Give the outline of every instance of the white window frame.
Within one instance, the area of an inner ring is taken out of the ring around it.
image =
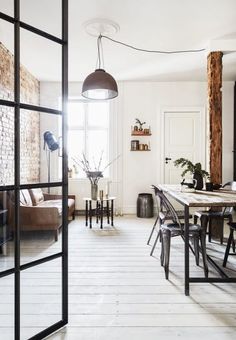
[[[68,104],[71,103],[83,103],[85,107],[84,112],[84,121],[83,126],[77,126],[75,125],[72,127],[68,125],[68,132],[71,131],[84,131],[84,153],[87,158],[88,154],[88,132],[89,130],[102,131],[106,130],[107,132],[107,154],[108,156],[107,163],[110,162],[111,157],[110,152],[110,138],[111,122],[110,115],[111,107],[110,103],[107,102],[108,106],[108,123],[106,127],[97,126],[89,125],[88,122],[88,110],[88,105],[91,103],[99,103],[102,101],[98,101],[94,100],[92,101],[81,98],[69,98],[68,100]],[[109,179],[111,176],[111,172],[110,167],[108,167],[107,172],[107,176],[102,177],[105,179]],[[82,180],[86,178],[86,176],[79,176],[77,179]],[[68,115],[69,113],[69,104],[68,106]]]

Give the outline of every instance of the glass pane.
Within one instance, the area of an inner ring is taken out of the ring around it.
[[[61,0],[39,0],[41,1],[35,0],[20,0],[21,21],[26,23],[38,28],[59,38],[61,37],[61,16],[62,12],[61,8],[62,8]],[[53,13],[53,21],[52,19],[52,15]]]
[[[21,184],[45,182],[56,182],[60,180],[61,176],[61,156],[60,146],[61,132],[60,116],[58,115],[43,113],[22,109],[20,113],[20,134],[21,150],[20,154],[21,168]]]
[[[14,28],[13,24],[12,24],[0,19],[0,99],[14,101]]]
[[[28,189],[20,190],[20,219],[21,241],[21,264],[27,263],[39,259],[43,258],[61,251],[62,244],[61,239],[62,211],[62,203],[61,188],[38,188],[36,189]],[[69,218],[72,219],[73,207],[74,201],[69,203],[71,209]]]
[[[85,175],[83,171],[79,165],[81,158],[82,160],[82,155],[84,152],[84,131],[82,130],[73,130],[68,132],[68,156],[69,168],[71,171],[71,175],[69,172],[69,177],[85,177]]]
[[[14,191],[1,191],[0,194],[0,271],[3,271],[14,268],[14,211],[15,204],[14,195]]]
[[[88,160],[91,165],[92,170],[98,169],[99,166],[99,170],[103,171],[105,167],[108,163],[108,134],[107,130],[89,130],[88,135]],[[107,170],[105,174],[106,176],[107,174]]]
[[[62,280],[61,267],[61,259],[56,259],[40,265],[35,266],[21,272],[21,339],[28,339],[53,324],[61,320],[61,313],[62,307],[61,302],[62,288],[61,284]]]
[[[60,108],[61,94],[61,46],[56,43],[25,30],[21,29],[21,85],[21,102],[24,103],[43,106],[55,109]]]
[[[0,307],[0,329],[1,339],[7,340],[11,340],[14,339],[14,275],[9,275],[0,279],[0,302],[1,300]]]
[[[71,127],[82,127],[84,124],[84,103],[74,102],[69,102],[68,105],[68,126]]]
[[[14,109],[10,107],[0,105],[0,186],[5,185],[14,185]]]
[[[93,103],[88,103],[88,122],[89,126],[108,127],[109,123],[109,103],[105,102],[97,102]]]
[[[13,17],[14,15],[14,0],[0,0],[0,11],[4,13],[5,14],[9,15]]]

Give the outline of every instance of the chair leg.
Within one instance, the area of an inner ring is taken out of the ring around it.
[[[152,256],[156,246],[158,240],[160,236],[160,230],[159,230],[153,245],[152,248],[151,253],[150,251],[150,256]]]
[[[162,238],[162,233],[160,230],[160,236],[161,244],[161,248],[160,261],[162,267],[164,264],[164,248],[162,240],[163,236]]]
[[[147,243],[147,245],[149,245],[154,231],[156,227],[159,217],[158,215],[153,226],[149,237]]]
[[[163,234],[162,245],[163,243],[164,251],[164,263],[165,277],[168,281],[169,273],[169,265],[170,251],[171,233],[169,230],[166,230]]]
[[[195,257],[196,265],[199,266],[199,239],[198,235],[195,235],[193,238],[193,242]]]
[[[226,267],[226,265],[230,249],[231,244],[233,239],[233,234],[234,230],[232,229],[230,229],[230,234],[228,240],[226,249],[224,258],[223,263],[223,267]]]
[[[233,236],[232,243],[232,249],[235,254],[235,241]]]
[[[200,232],[200,236],[199,234],[201,246],[202,252],[202,256],[204,269],[204,273],[206,278],[208,277],[208,272],[209,272],[208,268],[208,264],[206,250],[206,236],[205,232]]]
[[[208,242],[211,242],[211,238],[212,224],[212,220],[213,219],[209,218],[208,229]]]
[[[58,241],[59,231],[59,229],[56,229],[54,233],[54,237],[56,242]]]

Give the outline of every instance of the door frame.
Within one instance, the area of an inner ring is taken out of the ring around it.
[[[57,37],[24,22],[20,18],[20,8],[21,0],[14,0],[14,15],[10,16],[0,11],[0,19],[5,21],[13,25],[14,33],[14,100],[10,100],[0,99],[0,106],[6,106],[11,107],[14,111],[14,185],[0,185],[0,192],[13,191],[15,200],[14,215],[14,265],[9,269],[0,272],[0,279],[3,277],[14,277],[14,340],[20,340],[21,336],[21,273],[26,270],[56,259],[61,259],[61,272],[62,276],[61,283],[61,315],[58,315],[58,321],[52,324],[31,337],[32,340],[38,340],[42,339],[66,325],[68,322],[68,216],[68,171],[67,148],[67,113],[68,91],[68,0],[61,0],[61,22],[62,32],[61,37]],[[21,184],[20,177],[20,109],[41,112],[62,116],[62,180],[57,182],[34,183],[28,184]],[[62,187],[62,246],[60,250],[51,255],[44,256],[39,259],[30,261],[21,265],[21,258],[20,219],[20,189],[47,188],[53,188]],[[61,47],[61,75],[62,109],[43,107],[39,105],[33,105],[22,102],[20,96],[21,91],[20,82],[20,49],[21,45],[20,36],[21,29],[25,30],[57,44]]]
[[[201,130],[202,133],[200,138],[201,144],[200,148],[201,156],[201,163],[203,168],[205,169],[206,167],[207,161],[206,157],[207,153],[206,151],[208,148],[206,144],[207,136],[206,125],[207,127],[206,120],[206,110],[204,106],[166,106],[168,107],[163,107],[161,110],[161,132],[162,130],[161,139],[161,144],[160,167],[160,177],[161,183],[164,183],[165,175],[165,133],[164,135],[165,129],[165,114],[170,113],[188,113],[190,112],[195,113],[199,113],[200,117],[200,124],[203,128]]]

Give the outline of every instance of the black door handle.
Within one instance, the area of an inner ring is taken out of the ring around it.
[[[168,164],[168,161],[172,159],[173,158],[170,158],[166,157],[165,159],[165,163]]]

